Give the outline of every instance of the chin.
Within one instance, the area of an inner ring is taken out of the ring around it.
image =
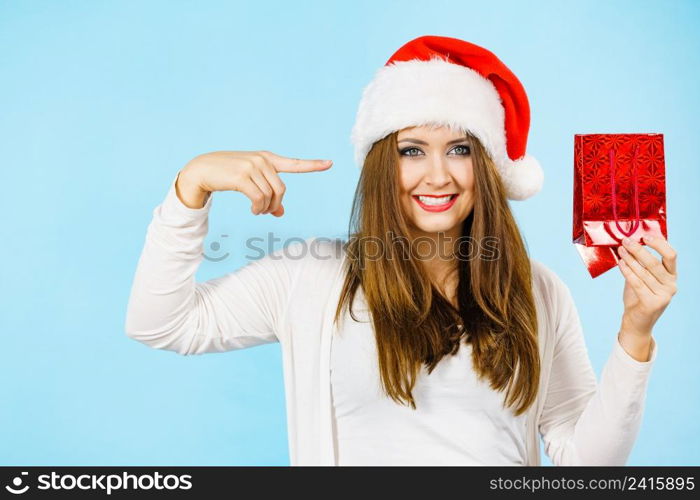
[[[457,227],[461,227],[463,221],[461,221],[453,217],[446,218],[443,220],[437,220],[439,216],[434,216],[429,218],[433,220],[427,220],[423,217],[413,220],[412,224],[415,228],[424,233],[437,233],[442,232],[446,233],[452,231]]]

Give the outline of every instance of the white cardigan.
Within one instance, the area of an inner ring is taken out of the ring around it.
[[[203,245],[208,229],[208,218],[213,195],[202,209],[191,209],[178,200],[174,178],[164,201],[154,209],[136,271],[127,308],[125,330],[128,336],[151,347],[187,355],[234,350],[279,341],[282,350],[290,465],[336,465],[336,453],[333,430],[330,378],[330,343],[335,330],[332,320],[342,284],[343,241],[315,237],[291,244],[220,277],[197,284],[194,276],[203,256]],[[527,444],[528,465],[541,465],[538,433],[543,439],[545,452],[554,465],[625,465],[635,441],[642,419],[648,380],[658,351],[654,339],[649,362],[637,362],[619,344],[615,327],[603,334],[610,335],[612,350],[597,384],[585,343],[580,320],[569,289],[553,271],[531,258],[540,337],[541,375],[539,395],[527,414]],[[343,321],[353,321],[346,312]]]

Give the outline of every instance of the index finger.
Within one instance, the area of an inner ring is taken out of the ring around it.
[[[674,275],[676,274],[676,259],[677,253],[665,238],[660,236],[649,237],[643,237],[644,243],[658,252],[662,257],[662,261],[668,272]]]
[[[308,160],[284,157],[268,151],[260,152],[275,168],[279,172],[304,172],[325,170],[331,167],[332,163],[332,160]]]

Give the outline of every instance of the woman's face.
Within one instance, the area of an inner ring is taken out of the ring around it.
[[[437,233],[442,232],[454,238],[461,236],[462,223],[471,213],[474,203],[474,177],[470,143],[468,138],[457,130],[452,131],[447,127],[434,128],[422,126],[407,128],[400,130],[397,137],[399,160],[400,196],[403,207],[415,236],[426,236],[435,237]]]

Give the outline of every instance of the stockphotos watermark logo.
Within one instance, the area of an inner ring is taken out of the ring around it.
[[[85,474],[80,475],[51,473],[38,475],[36,479],[37,485],[30,485],[29,472],[22,471],[19,475],[14,477],[4,489],[15,495],[21,495],[31,490],[50,491],[67,490],[100,491],[105,492],[109,495],[116,490],[144,491],[153,490],[188,490],[192,488],[191,475],[163,475],[158,472],[151,474],[143,474],[137,475],[124,472],[120,474],[109,474],[105,475]]]
[[[245,240],[245,246],[249,252],[244,255],[245,260],[258,260],[266,257],[272,260],[284,259],[291,260],[299,260],[309,258],[320,260],[327,260],[340,257],[350,249],[350,242],[355,243],[352,250],[362,255],[361,265],[368,261],[399,259],[408,260],[451,260],[455,259],[469,261],[477,259],[491,261],[500,259],[502,245],[499,238],[492,236],[477,238],[466,235],[455,238],[442,232],[437,233],[437,238],[421,236],[410,239],[390,231],[382,238],[371,236],[359,236],[329,238],[325,237],[306,238],[298,237],[290,237],[282,238],[269,231],[265,237],[250,237]],[[205,260],[216,263],[226,260],[232,253],[224,249],[221,242],[229,238],[230,234],[220,234],[221,241],[213,241],[209,246],[211,252],[205,251],[201,252]]]
[[[29,485],[24,483],[25,476],[28,476],[28,472],[24,471],[20,473],[20,475],[13,478],[10,485],[6,485],[5,487],[8,492],[19,495],[25,493],[29,489]]]

